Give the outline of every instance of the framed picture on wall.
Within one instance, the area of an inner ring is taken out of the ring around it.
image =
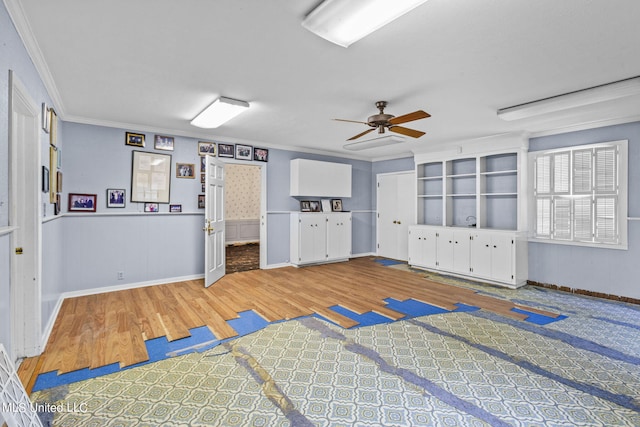
[[[179,178],[187,178],[194,179],[195,177],[195,164],[185,163],[176,163],[176,177]]]
[[[69,193],[68,198],[68,212],[95,212],[96,208],[97,194],[91,194]]]
[[[47,104],[46,103],[42,103],[41,112],[42,125],[42,129],[47,133],[51,132],[50,131],[50,119],[49,108]]]
[[[200,141],[199,143],[198,141],[198,154],[201,156],[211,155],[212,156],[216,156],[216,143],[210,142],[204,142]]]
[[[144,203],[144,212],[150,212],[154,213],[159,212],[159,204],[157,203]]]
[[[180,204],[171,204],[169,208],[169,211],[175,213],[183,212],[182,211],[182,205]]]
[[[311,212],[310,201],[301,201],[300,204],[300,208],[301,212]]]
[[[174,149],[174,137],[165,136],[159,135],[155,135],[154,140],[154,149],[158,150],[173,151]]]
[[[256,148],[258,147],[254,148],[254,158],[252,158],[256,161],[268,162],[268,157],[269,151],[268,149],[260,148]]]
[[[125,189],[107,189],[107,208],[124,208],[126,203],[126,194]]]
[[[59,215],[59,214],[61,210],[61,200],[59,192],[55,197],[54,208],[54,215]]]
[[[199,195],[198,196],[198,208],[204,209],[205,207],[205,195],[203,194]]]
[[[50,145],[55,146],[53,147],[57,146],[57,132],[58,120],[57,115],[54,109],[53,108],[49,108],[49,127]]]
[[[253,148],[252,146],[237,144],[235,146],[235,158],[239,160],[253,160]]]
[[[170,172],[171,168],[171,155],[141,151],[132,151],[133,160],[132,165],[131,198],[131,202],[169,203],[171,176]]]
[[[331,210],[334,212],[342,212],[343,209],[342,204],[342,200],[340,199],[332,199],[331,202]]]
[[[42,166],[42,192],[47,193],[49,192],[50,183],[49,180],[49,170],[46,166]]]
[[[312,212],[320,212],[321,210],[321,206],[319,201],[310,201],[309,204],[311,213]]]
[[[58,193],[64,191],[62,190],[63,186],[62,187],[63,180],[63,176],[61,171],[57,171],[56,174],[56,185]]]
[[[125,143],[126,145],[140,147],[144,147],[145,145],[145,135],[143,134],[128,132],[126,132]]]
[[[234,158],[234,144],[218,144],[218,157]]]

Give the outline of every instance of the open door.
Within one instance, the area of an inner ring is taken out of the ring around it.
[[[225,229],[224,206],[224,164],[220,159],[207,155],[206,160],[205,201],[205,221],[203,230],[205,231],[205,287],[208,287],[224,276],[226,267],[225,258]]]

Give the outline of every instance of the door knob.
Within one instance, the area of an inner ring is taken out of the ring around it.
[[[214,229],[211,225],[211,221],[207,219],[206,221],[205,219],[205,227],[203,227],[203,231],[205,231],[210,235]]]

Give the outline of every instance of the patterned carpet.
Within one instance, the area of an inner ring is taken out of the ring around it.
[[[107,376],[41,391],[30,396],[34,402],[64,404],[66,411],[42,414],[56,426],[452,426],[640,426],[640,307],[528,286],[513,290],[438,277],[442,281],[451,281],[497,297],[507,298],[534,307],[565,313],[569,318],[543,326],[509,319],[483,311],[453,312],[346,330],[318,318],[305,318],[269,325],[264,329],[200,353],[192,353]]]

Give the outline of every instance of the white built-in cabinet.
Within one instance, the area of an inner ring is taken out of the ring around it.
[[[439,271],[453,275],[473,278],[514,288],[525,284],[528,271],[527,266],[526,233],[503,230],[473,229],[436,226],[423,226],[419,225],[409,227],[409,264],[416,267]]]
[[[416,225],[409,228],[409,262],[412,266],[440,271],[514,287],[524,284],[527,278],[527,246],[526,241],[527,211],[527,139],[521,135],[508,135],[499,137],[480,139],[461,143],[454,149],[415,154],[417,189]]]
[[[348,260],[351,254],[351,212],[317,213],[295,213],[291,213],[290,232],[291,241],[290,250],[290,262],[295,265],[300,265],[342,261]]]

